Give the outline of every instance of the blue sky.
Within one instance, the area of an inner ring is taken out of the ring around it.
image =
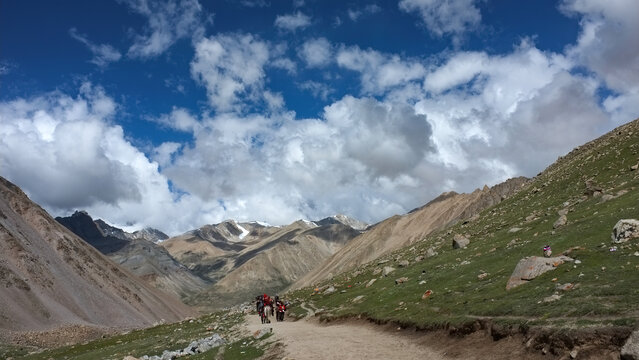
[[[54,215],[65,215],[79,208],[130,230],[151,225],[172,234],[229,218],[285,224],[299,218],[315,219],[342,212],[372,223],[423,204],[445,190],[468,191],[518,175],[533,176],[570,149],[639,116],[639,5],[631,0],[506,1],[502,0],[286,1],[123,0],[119,1],[37,1],[3,2],[0,13],[0,175],[16,183]]]

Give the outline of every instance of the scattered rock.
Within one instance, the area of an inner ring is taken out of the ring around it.
[[[569,209],[567,208],[566,208],[559,210],[558,213],[559,216],[566,215],[569,213]]]
[[[613,243],[624,243],[631,239],[639,237],[639,220],[633,219],[622,219],[617,222],[613,229],[611,236]]]
[[[395,282],[396,285],[404,283],[408,281],[409,279],[406,277],[403,277],[396,279]]]
[[[152,356],[145,355],[138,359],[149,360],[170,360],[191,355],[193,355],[206,352],[213,348],[220,346],[227,342],[218,334],[213,334],[212,336],[205,338],[193,341],[184,349],[174,351],[164,350],[161,356],[156,355]],[[123,360],[130,360],[137,359],[131,356],[127,356]]]
[[[514,227],[508,230],[510,231],[507,232],[511,233],[515,233],[522,230],[522,228]]]
[[[381,273],[382,271],[382,269],[380,268],[376,268],[372,273],[373,275],[377,275]]]
[[[553,270],[558,266],[566,262],[571,262],[574,260],[566,256],[544,258],[544,257],[531,256],[520,260],[516,266],[512,274],[507,283],[506,288],[508,290],[521,285],[533,279],[546,272]]]
[[[390,261],[387,259],[384,260],[377,261],[379,262],[376,264],[380,265],[384,264]]]
[[[367,288],[373,285],[374,283],[374,282],[378,279],[374,278],[372,279],[366,284],[366,288]]]
[[[569,256],[573,251],[578,250],[585,250],[585,248],[580,246],[574,246],[576,247],[572,247],[562,252],[562,255]]]
[[[139,360],[139,358],[134,357],[129,355],[129,356],[124,357],[123,360]]]
[[[565,225],[566,225],[567,221],[567,219],[566,215],[559,215],[561,216],[557,219],[553,225],[553,229],[556,229]]]
[[[562,296],[557,294],[554,294],[548,297],[544,298],[543,302],[547,303],[548,302],[553,302],[558,300],[561,299]]]
[[[419,283],[419,285],[423,285],[427,283],[426,282],[425,280],[421,280]]]
[[[575,285],[572,283],[567,283],[565,284],[557,284],[556,289],[558,290],[565,291],[569,291],[575,288]]]
[[[433,291],[432,290],[428,290],[422,295],[422,299],[426,299],[430,297],[433,293]]]
[[[410,264],[408,260],[401,260],[398,265],[401,267],[406,267],[410,265],[408,264]]]
[[[360,295],[356,297],[351,300],[354,303],[361,303],[363,301],[364,297],[364,295]]]
[[[438,252],[435,251],[434,248],[430,247],[432,248],[427,249],[426,256],[429,257],[433,257],[438,255]]]
[[[595,183],[593,179],[589,179],[585,181],[585,185],[586,189],[584,192],[585,195],[590,196],[596,196],[601,195],[601,193],[603,189]]]
[[[325,295],[329,295],[335,292],[336,290],[334,286],[331,286],[327,288],[323,293]]]
[[[578,355],[578,350],[574,349],[569,353],[571,359],[576,359]]]
[[[415,262],[420,262],[425,258],[422,256],[418,256],[415,258]]]
[[[624,359],[639,360],[639,330],[636,330],[630,335],[623,346],[621,350],[621,358]]]
[[[603,203],[611,200],[615,198],[615,196],[609,194],[605,194],[601,197],[600,202],[601,203]]]
[[[477,276],[478,280],[483,280],[490,274],[486,273],[482,273]]]
[[[397,269],[394,268],[389,266],[385,266],[387,267],[384,267],[383,272],[382,270],[383,276],[387,276],[391,273]]]
[[[470,244],[470,240],[462,235],[457,234],[454,236],[453,243],[453,248],[456,249],[462,249],[466,247]]]
[[[268,328],[263,328],[257,331],[253,334],[253,337],[256,339],[260,339],[265,336],[272,332],[272,330],[274,329],[266,327]]]

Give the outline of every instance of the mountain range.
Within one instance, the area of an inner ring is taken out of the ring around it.
[[[0,335],[23,331],[43,331],[55,329],[61,326],[77,325],[101,328],[114,327],[125,328],[144,327],[160,321],[175,321],[193,314],[193,310],[183,304],[175,298],[152,287],[103,255],[92,246],[58,223],[43,209],[32,201],[14,184],[0,177],[0,285],[3,289],[0,293]]]

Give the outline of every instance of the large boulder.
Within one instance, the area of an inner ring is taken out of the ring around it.
[[[621,350],[621,358],[624,360],[639,360],[639,330],[632,333],[624,345]]]
[[[639,220],[633,219],[623,219],[618,221],[614,227],[612,232],[611,237],[613,243],[622,243],[626,242],[631,239],[639,237]]]
[[[458,249],[467,247],[470,243],[469,239],[462,235],[456,234],[453,239],[453,247],[454,249]]]
[[[553,225],[553,228],[556,229],[563,226],[567,224],[567,216],[564,214],[562,214],[555,222]]]
[[[573,261],[572,258],[565,256],[552,257],[546,258],[542,257],[532,256],[520,260],[508,281],[506,288],[508,290],[528,282],[546,272],[553,270],[560,265],[564,263]]]

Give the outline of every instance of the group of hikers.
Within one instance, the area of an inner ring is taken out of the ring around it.
[[[262,324],[271,322],[268,316],[275,316],[278,322],[284,321],[284,315],[289,302],[281,300],[277,294],[273,299],[266,294],[256,296],[256,308],[257,312],[260,317]]]

